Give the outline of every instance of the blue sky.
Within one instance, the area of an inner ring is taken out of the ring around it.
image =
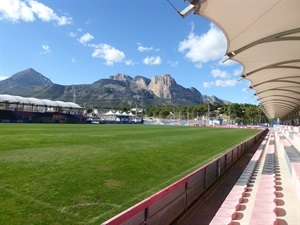
[[[149,78],[169,73],[180,85],[187,88],[196,87],[202,94],[215,96],[236,103],[244,103],[257,104],[253,90],[247,91],[251,83],[246,80],[237,81],[243,70],[241,64],[230,60],[225,63],[221,63],[227,47],[227,43],[224,35],[214,24],[202,17],[192,14],[183,19],[175,11],[166,0],[62,0],[58,1],[50,0],[0,0],[0,81],[18,72],[28,68],[33,68],[56,83],[65,85],[78,84],[90,84],[102,78],[121,73],[134,77],[139,75]],[[171,0],[174,6],[180,10],[184,9],[189,3],[180,0]]]

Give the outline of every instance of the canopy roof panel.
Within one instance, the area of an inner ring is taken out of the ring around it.
[[[58,107],[71,109],[80,109],[83,107],[81,107],[77,104],[72,102],[52,101],[47,99],[27,98],[19,96],[15,96],[9,95],[3,94],[5,95],[0,95],[0,102],[6,103],[17,104],[32,105],[50,107]]]
[[[81,108],[79,105],[73,102],[66,102],[69,106],[71,108],[78,108],[78,106]]]
[[[57,104],[58,105],[61,107],[66,108],[72,108],[68,103],[60,101],[55,101]]]
[[[45,104],[46,105],[52,107],[58,107],[59,106],[57,102],[46,99],[42,99],[42,100]]]
[[[30,105],[44,106],[45,104],[42,100],[34,98],[23,98],[25,101],[28,100]]]
[[[252,89],[256,91],[256,95],[259,99],[264,110],[270,118],[283,118],[293,111],[299,110],[300,104],[294,99],[300,99],[300,0],[270,0],[266,1],[248,0],[241,0],[237,1],[227,0],[189,0],[190,3],[194,5],[194,12],[214,22],[224,33],[228,41],[226,56],[241,63],[244,69],[242,77],[250,81]]]
[[[17,98],[15,98],[19,96],[4,95],[0,95],[0,102],[7,102],[14,103],[18,102]]]

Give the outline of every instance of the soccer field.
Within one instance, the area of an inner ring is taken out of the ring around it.
[[[258,130],[197,127],[164,126],[144,125],[54,124],[0,124],[0,225],[39,224],[49,225],[72,224],[99,224],[104,221],[165,187],[210,161],[218,155],[259,132]]]

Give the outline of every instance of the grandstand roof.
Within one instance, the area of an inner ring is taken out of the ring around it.
[[[189,0],[190,3],[194,5],[194,13],[197,13],[215,23],[224,32],[228,43],[226,56],[241,63],[245,69],[241,77],[250,81],[252,85],[248,88],[255,90],[255,94],[266,114],[271,118],[283,118],[293,112],[298,112],[300,108],[300,4],[300,0],[271,0],[267,1],[247,0],[232,1],[226,0]]]
[[[16,104],[16,103],[20,104],[29,105],[44,106],[53,107],[57,107],[73,109],[79,109],[83,108],[78,105],[78,104],[71,102],[54,101],[46,99],[29,98],[18,96],[9,95],[3,94],[5,95],[0,95],[0,102]]]

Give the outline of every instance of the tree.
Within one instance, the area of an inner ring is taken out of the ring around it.
[[[232,123],[245,124],[251,124],[267,123],[268,119],[260,107],[260,106],[248,104],[241,104],[235,103],[227,104],[213,103],[209,103],[209,109],[211,117],[217,117],[221,114],[228,118],[228,122]],[[161,106],[156,105],[148,106],[144,108],[145,115],[149,117],[156,117],[174,119],[192,119],[197,117],[207,116],[208,110],[208,103],[203,104],[195,106],[177,106],[173,105]],[[126,107],[115,107],[119,110],[126,110]]]
[[[168,117],[167,116],[170,114],[170,110],[169,112],[166,108],[164,109],[162,109],[159,113],[160,117],[164,119]]]

